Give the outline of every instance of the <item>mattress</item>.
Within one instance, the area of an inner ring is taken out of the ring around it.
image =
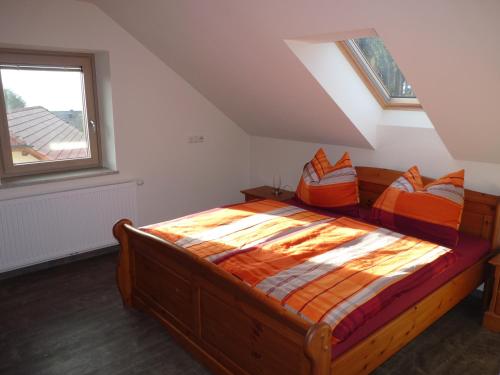
[[[322,321],[332,325],[333,357],[338,356],[481,258],[490,249],[487,242],[468,236],[462,236],[457,247],[452,249],[371,225],[361,218],[340,217],[323,210],[319,211],[293,202],[279,202],[263,200],[214,209],[185,217],[141,228],[147,232],[175,243],[188,251],[213,263],[312,323]]]

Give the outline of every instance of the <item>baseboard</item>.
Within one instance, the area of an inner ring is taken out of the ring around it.
[[[81,260],[117,252],[119,251],[119,245],[113,245],[105,248],[97,249],[76,254],[40,263],[16,269],[0,273],[0,280],[4,280],[10,278],[38,271],[43,270],[61,265],[74,262]]]

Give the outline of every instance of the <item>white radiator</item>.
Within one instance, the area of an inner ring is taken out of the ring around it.
[[[0,272],[30,265],[116,244],[112,231],[113,224],[121,218],[130,218],[135,221],[137,214],[136,192],[137,186],[135,182],[128,182],[119,184],[82,189],[0,201]]]

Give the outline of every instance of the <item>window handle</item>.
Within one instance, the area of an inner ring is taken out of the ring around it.
[[[95,121],[91,120],[89,122],[91,129],[92,127],[93,132],[96,132],[96,125]]]

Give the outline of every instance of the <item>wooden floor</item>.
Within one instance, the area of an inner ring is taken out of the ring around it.
[[[162,327],[154,320],[137,312],[124,309],[115,286],[114,268],[116,255],[110,254],[6,280],[0,282],[0,374],[76,374],[144,374],[201,375],[210,374],[173,342]],[[379,375],[396,374],[465,374],[498,375],[500,371],[500,335],[488,332],[480,327],[480,311],[481,300],[471,297],[449,313],[375,372]]]

